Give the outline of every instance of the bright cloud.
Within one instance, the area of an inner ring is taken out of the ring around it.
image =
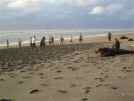
[[[5,19],[5,23],[6,23],[6,21],[15,23],[15,24],[20,21],[24,23],[26,23],[30,20],[33,24],[39,23],[38,25],[44,21],[45,21],[48,26],[50,24],[48,23],[53,23],[53,21],[57,22],[57,19],[63,24],[75,21],[80,23],[79,26],[82,22],[83,24],[84,26],[89,20],[90,24],[92,21],[97,21],[100,19],[105,23],[111,23],[114,21],[109,22],[110,20],[111,19],[116,21],[114,22],[121,21],[128,21],[132,23],[133,18],[134,14],[134,0],[0,0],[0,21],[4,21],[3,19]],[[96,22],[92,22],[94,23],[97,25],[99,24]],[[60,21],[62,17],[63,21]],[[63,19],[68,19],[68,21],[66,20]],[[16,18],[18,19],[20,20],[16,20]],[[84,20],[85,22],[84,24],[83,22]],[[13,18],[14,20],[14,21],[12,20]],[[124,22],[127,23],[129,22]]]
[[[90,14],[110,14],[117,13],[124,10],[123,5],[119,4],[108,4],[110,5],[97,6],[93,7],[89,13]]]

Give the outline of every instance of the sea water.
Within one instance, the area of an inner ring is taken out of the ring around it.
[[[74,38],[80,37],[78,36],[81,34],[85,37],[92,37],[99,36],[103,36],[107,35],[108,32],[112,32],[114,34],[120,34],[125,33],[134,32],[134,30],[132,29],[85,29],[69,30],[58,30],[53,29],[49,30],[23,30],[7,31],[0,31],[0,46],[4,46],[6,45],[6,41],[7,39],[10,43],[10,44],[14,45],[12,44],[17,44],[18,40],[22,40],[23,43],[29,43],[30,41],[30,37],[34,36],[35,34],[37,41],[40,41],[43,36],[45,36],[48,41],[49,37],[54,36],[56,40],[60,39],[61,36],[65,38],[66,39],[71,38],[71,36]]]

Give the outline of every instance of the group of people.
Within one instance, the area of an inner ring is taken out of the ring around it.
[[[30,37],[30,45],[32,48],[36,47],[36,36],[35,35],[32,37]],[[47,37],[43,36],[40,42],[40,47],[43,48],[46,46],[46,38]],[[49,42],[48,40],[49,45],[53,45],[55,41],[54,37],[52,36],[50,37],[49,38]],[[79,37],[79,42],[81,43],[83,41],[83,37],[81,33]],[[64,38],[62,35],[60,38],[60,43],[63,44],[65,39]],[[73,37],[71,36],[70,41],[72,44],[73,40]]]

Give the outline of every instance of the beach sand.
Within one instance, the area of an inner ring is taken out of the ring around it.
[[[73,44],[69,44],[48,46],[44,49],[35,48],[37,49],[32,49],[28,47],[24,47],[20,49],[17,48],[3,49],[0,50],[0,99],[4,98],[7,99],[13,99],[13,101],[109,101],[133,101],[134,97],[134,58],[134,54],[130,54],[120,55],[109,57],[101,57],[97,54],[95,52],[98,48],[103,47],[111,47],[113,42],[108,42],[105,37],[95,37],[97,38],[88,39],[81,43],[74,42]],[[134,42],[128,42],[126,39],[120,42],[124,46],[132,45]],[[126,47],[128,48],[134,51],[134,47]],[[127,35],[132,38],[134,38],[132,34]],[[119,35],[115,37],[120,37]]]

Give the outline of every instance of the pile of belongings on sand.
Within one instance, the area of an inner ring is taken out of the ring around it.
[[[127,50],[123,49],[119,49],[118,53],[117,51],[116,53],[115,49],[111,48],[109,48],[103,47],[105,48],[100,48],[95,52],[97,53],[101,54],[99,55],[103,57],[112,56],[118,55],[129,54],[133,54],[134,52],[134,51]]]

